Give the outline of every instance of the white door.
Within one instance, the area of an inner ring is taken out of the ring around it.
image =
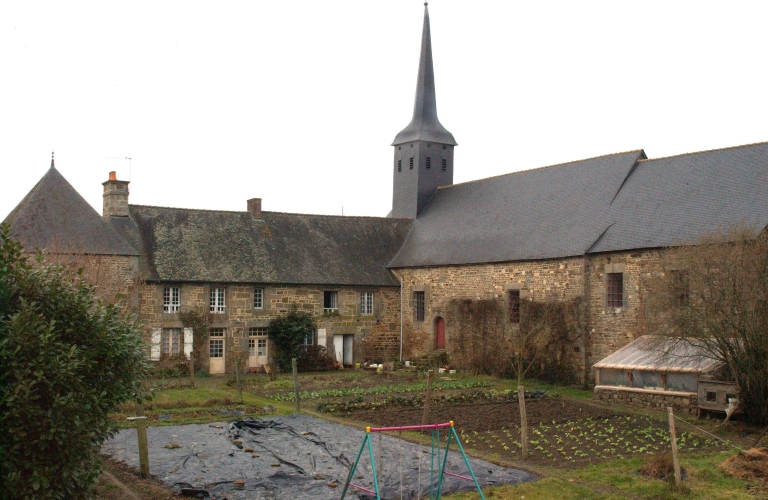
[[[335,358],[338,363],[343,363],[344,357],[343,358],[344,350],[344,335],[334,335],[333,340],[334,338],[334,348]]]
[[[343,364],[347,366],[353,365],[353,347],[354,335],[343,335]]]
[[[267,337],[263,336],[256,336],[248,338],[249,346],[249,367],[255,367],[262,366],[267,364],[268,352]]]
[[[225,358],[224,356],[225,338],[210,338],[209,343],[209,374],[221,374],[225,373]]]

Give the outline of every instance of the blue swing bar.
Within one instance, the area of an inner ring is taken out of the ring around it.
[[[435,493],[434,499],[439,500],[441,496],[443,475],[459,478],[464,480],[473,481],[482,500],[486,500],[454,428],[455,423],[451,422],[435,424],[376,428],[366,427],[366,434],[353,466],[351,467],[340,498],[343,500],[350,487],[371,494],[375,494],[377,500],[381,500],[378,484],[372,444],[370,437],[371,432],[380,432],[410,430],[432,430],[432,439],[430,467],[430,500],[433,500],[433,492]],[[375,491],[370,489],[351,483],[353,476],[366,445],[368,446]],[[450,443],[453,437],[462,456],[471,476],[469,477],[445,471]],[[441,464],[439,434],[441,428],[450,428]],[[433,491],[435,449],[437,450],[437,463],[439,467],[437,474],[437,491]]]

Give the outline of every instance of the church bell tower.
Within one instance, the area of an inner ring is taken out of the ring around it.
[[[457,144],[452,134],[442,126],[437,117],[429,17],[427,3],[425,3],[422,39],[414,108],[412,120],[407,127],[397,134],[392,144],[394,148],[394,180],[392,217],[415,219],[427,204],[438,187],[453,184],[454,148]]]

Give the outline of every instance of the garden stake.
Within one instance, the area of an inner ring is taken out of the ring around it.
[[[296,412],[300,414],[300,400],[299,387],[297,365],[297,358],[292,358],[292,366],[294,387],[296,407]]]
[[[422,421],[422,425],[427,425],[429,410],[429,405],[431,397],[432,386],[432,382],[434,377],[434,370],[428,370],[427,375],[427,383],[423,415]]]
[[[240,373],[239,366],[239,357],[235,357],[236,371],[236,377],[237,387],[239,398],[239,400],[242,404],[242,389]]]
[[[130,421],[136,420],[140,467],[140,475],[143,479],[149,476],[148,444],[147,440],[146,425],[143,407],[141,404],[137,404],[137,416],[133,417],[126,417]]]
[[[528,459],[528,450],[527,427],[527,418],[525,406],[525,399],[524,388],[521,384],[518,388],[518,399],[520,411],[521,421],[521,434],[522,456],[523,459]]]
[[[670,442],[672,451],[672,455],[674,471],[675,486],[679,488],[681,483],[681,474],[680,465],[678,459],[678,451],[677,447],[674,417],[672,407],[668,407],[668,411],[670,432]]]

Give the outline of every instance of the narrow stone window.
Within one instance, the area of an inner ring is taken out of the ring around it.
[[[402,171],[402,160],[400,159],[398,159],[397,164],[397,171],[400,172]]]
[[[175,313],[178,311],[180,304],[180,291],[178,287],[165,287],[163,295],[163,313]]]
[[[431,167],[431,157],[426,157],[426,169],[430,169]]]
[[[181,329],[177,328],[167,328],[162,330],[162,334],[161,338],[162,344],[162,354],[167,357],[178,356],[181,352]]]
[[[446,171],[447,169],[447,159],[442,159],[441,162],[441,167],[442,171]]]
[[[263,288],[254,288],[254,308],[257,309],[263,309]]]
[[[623,305],[623,273],[608,273],[607,280],[606,308],[621,308]]]
[[[423,322],[425,317],[425,292],[421,291],[414,292],[413,300],[414,302],[414,322]]]
[[[412,170],[414,167],[414,158],[412,157],[410,157],[409,162],[409,168]]]
[[[520,322],[520,290],[509,290],[507,295],[508,301],[508,309],[509,319],[510,323],[516,324]]]

